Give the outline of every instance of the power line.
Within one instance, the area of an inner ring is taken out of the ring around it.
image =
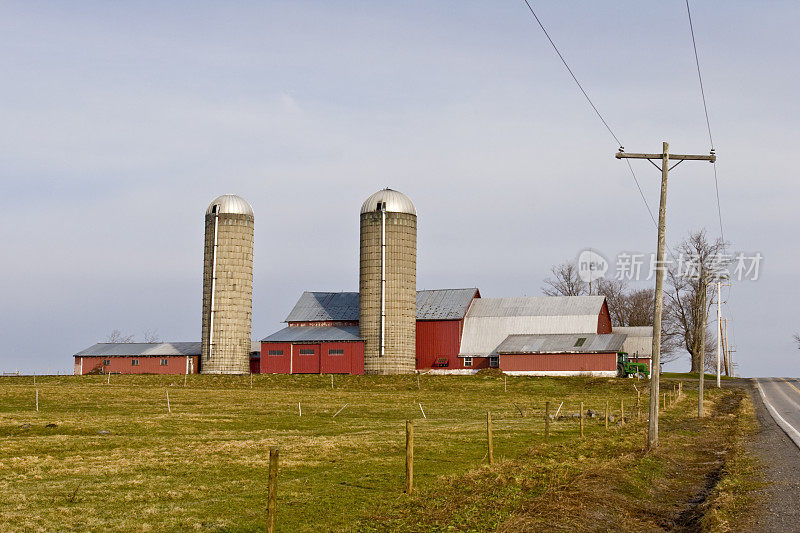
[[[587,101],[612,137],[621,148],[623,144],[610,127],[608,123],[598,109],[585,90],[568,64],[532,7],[529,0],[523,0],[536,21],[558,56]],[[636,186],[653,223],[657,227],[658,225],[652,210],[647,201],[634,170],[630,162],[626,160],[627,164]]]
[[[693,28],[693,24],[689,2],[689,0],[685,0],[690,29],[697,71],[701,94],[704,110],[711,150],[715,150],[706,99],[697,49],[695,35]],[[716,162],[714,162],[714,172],[715,188],[721,239],[725,242],[723,225],[721,211],[721,205],[719,193],[719,184],[718,180]]]

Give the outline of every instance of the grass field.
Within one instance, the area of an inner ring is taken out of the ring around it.
[[[416,377],[335,376],[332,389],[330,376],[255,375],[251,376],[190,376],[185,387],[182,376],[112,376],[108,385],[104,376],[54,377],[10,377],[0,378],[0,530],[183,530],[246,531],[264,528],[269,447],[280,446],[278,531],[360,530],[493,529],[519,518],[519,506],[534,497],[545,497],[574,476],[621,455],[632,461],[632,476],[666,476],[662,458],[643,457],[644,423],[637,423],[635,380],[624,379],[556,378],[507,378],[494,372],[475,376],[422,376],[418,385]],[[578,420],[553,421],[550,443],[543,443],[544,401],[551,400],[552,412],[576,413],[582,400],[586,409],[603,410],[608,399],[618,419],[622,399],[631,423],[606,430],[601,418],[586,420],[586,438],[578,439]],[[404,422],[415,421],[415,495],[404,495]],[[486,411],[493,411],[495,467],[486,466]],[[693,409],[688,397],[668,411],[681,428]],[[486,495],[501,472],[512,477],[498,490]],[[709,388],[707,395],[709,410],[723,393]],[[646,418],[646,386],[638,381],[642,396],[642,418]],[[618,482],[632,485],[633,494],[643,491],[627,478]],[[474,498],[462,493],[468,486],[475,490]],[[36,389],[39,393],[39,412],[35,410]],[[172,413],[167,413],[167,390]]]

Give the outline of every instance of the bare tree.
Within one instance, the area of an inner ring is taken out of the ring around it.
[[[675,344],[683,347],[691,355],[691,372],[698,372],[708,363],[700,360],[701,347],[700,340],[704,320],[707,328],[705,352],[707,356],[714,353],[716,338],[708,327],[708,317],[716,296],[715,291],[709,291],[709,281],[719,268],[719,260],[725,248],[725,244],[720,238],[710,243],[704,230],[690,232],[689,236],[676,247],[678,264],[673,264],[667,271],[669,287],[665,289],[664,328],[664,335],[671,338]],[[705,293],[706,307],[702,307],[703,293]]]
[[[124,335],[119,329],[115,329],[106,337],[106,342],[111,343],[129,343],[134,341],[134,335]]]
[[[147,329],[144,331],[143,338],[145,343],[157,343],[162,341],[158,333],[157,329]]]
[[[541,288],[543,293],[548,296],[579,296],[588,294],[588,284],[580,279],[577,266],[567,261],[559,265],[554,266],[551,270],[553,277],[549,277],[544,280],[545,286]]]
[[[800,349],[800,334],[796,333],[795,333],[793,337],[793,339],[798,345],[798,349]]]

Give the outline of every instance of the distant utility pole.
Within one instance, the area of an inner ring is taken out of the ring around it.
[[[665,227],[666,223],[666,207],[668,174],[670,170],[685,160],[697,160],[715,162],[716,158],[713,149],[709,156],[669,154],[669,146],[668,142],[663,142],[662,154],[625,153],[621,146],[615,158],[647,159],[660,170],[662,174],[659,213],[656,281],[651,370],[648,440],[648,444],[650,448],[657,446],[658,438],[659,387],[661,328],[663,303],[664,254],[666,245]],[[653,161],[661,159],[660,167]],[[670,161],[677,161],[671,168]]]
[[[699,311],[702,315],[702,324],[699,335],[700,365],[699,371],[698,398],[698,417],[701,418],[704,416],[704,390],[705,360],[705,345],[708,314],[707,305],[707,298],[708,288],[707,284],[708,278],[707,274],[704,269],[702,262],[700,268],[700,284],[702,291],[700,296],[701,300]]]
[[[717,279],[717,364],[716,368],[717,374],[717,388],[721,388],[721,351],[722,335],[721,300],[721,281]]]

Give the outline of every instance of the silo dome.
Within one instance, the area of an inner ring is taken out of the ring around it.
[[[411,214],[416,216],[417,213],[413,202],[404,194],[394,190],[387,188],[375,193],[366,199],[361,208],[361,214],[376,211],[380,211],[381,209],[379,204],[383,203],[383,210],[388,212],[403,213]]]
[[[213,200],[206,211],[206,215],[212,214],[214,206],[218,206],[217,211],[218,214],[238,214],[254,216],[254,212],[250,204],[243,198],[234,194],[226,194],[220,196]]]

